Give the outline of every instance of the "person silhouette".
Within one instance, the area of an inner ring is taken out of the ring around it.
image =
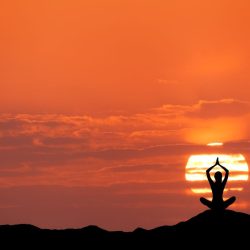
[[[223,210],[225,209],[235,202],[236,198],[235,196],[232,197],[224,201],[223,198],[223,192],[227,182],[229,174],[229,170],[227,169],[219,163],[219,159],[217,156],[216,163],[205,171],[211,188],[213,197],[212,196],[212,201],[205,199],[207,198],[202,197],[200,198],[200,202],[204,205],[208,207],[213,210]],[[212,179],[210,175],[210,171],[217,165],[221,167],[225,172],[225,176],[223,182],[222,179],[222,174],[219,170],[214,174],[215,182]]]

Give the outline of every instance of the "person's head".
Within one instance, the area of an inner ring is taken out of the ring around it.
[[[217,183],[218,182],[222,182],[222,173],[219,171],[217,171],[214,176]]]

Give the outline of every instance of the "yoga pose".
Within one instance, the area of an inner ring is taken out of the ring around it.
[[[225,209],[233,203],[236,199],[234,196],[230,198],[225,201],[223,199],[223,193],[229,174],[229,170],[227,169],[219,163],[219,158],[217,158],[215,165],[214,165],[206,170],[206,174],[210,185],[211,187],[213,196],[212,201],[208,200],[205,198],[200,198],[201,203],[214,210],[223,210]],[[210,175],[210,171],[217,165],[219,165],[225,172],[225,176],[223,182],[222,179],[222,173],[219,171],[216,172],[214,176],[215,180],[215,183],[212,179]]]

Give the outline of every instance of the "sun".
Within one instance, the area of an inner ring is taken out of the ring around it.
[[[212,143],[208,143],[207,146],[214,146],[212,147],[217,146],[223,146],[223,143],[221,142],[210,142]]]
[[[245,158],[242,154],[199,154],[195,155],[191,155],[188,160],[186,167],[185,176],[187,182],[189,182],[192,192],[201,194],[210,193],[211,191],[207,184],[206,169],[213,165],[214,165],[217,157],[219,157],[220,164],[226,167],[230,172],[228,182],[231,184],[227,184],[225,191],[229,191],[230,190],[235,191],[239,191],[243,190],[243,185],[248,179],[248,165]],[[211,172],[211,177],[217,171],[222,171],[220,167],[216,166]]]

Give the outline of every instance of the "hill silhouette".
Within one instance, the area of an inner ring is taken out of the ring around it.
[[[249,244],[250,222],[250,215],[230,210],[219,211],[207,210],[188,220],[172,226],[163,226],[149,230],[138,228],[132,232],[112,231],[108,231],[95,226],[89,226],[78,229],[73,229],[55,230],[43,229],[30,225],[4,225],[0,226],[0,244],[8,244],[9,247],[18,243],[18,246],[27,248],[48,247],[56,246],[57,248],[64,247],[70,248],[87,247],[88,249],[96,247],[103,249],[108,247],[114,249],[124,249],[136,247],[150,247],[154,249],[166,249],[171,246],[177,247],[182,246],[190,247],[200,249],[204,248],[217,249],[217,247],[230,248],[235,245],[235,247],[244,246]]]

